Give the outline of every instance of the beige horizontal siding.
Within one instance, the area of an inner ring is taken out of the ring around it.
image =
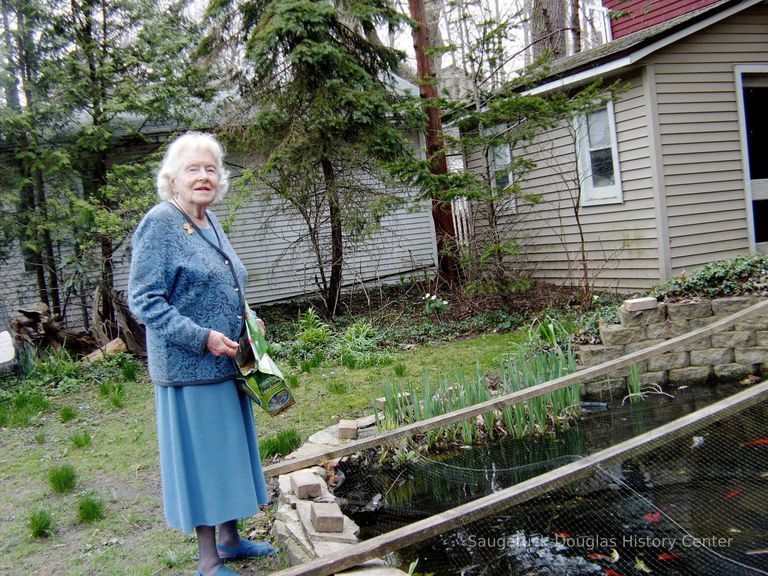
[[[744,254],[749,248],[738,114],[734,64],[768,63],[768,8],[763,3],[686,38],[649,57],[648,61],[654,64],[663,162],[671,260],[674,274],[711,261]]]
[[[579,213],[582,230],[586,237],[585,245],[590,263],[590,275],[596,287],[608,290],[633,291],[646,288],[659,281],[658,264],[658,244],[654,213],[654,197],[648,153],[649,143],[647,113],[640,74],[629,79],[629,88],[618,96],[615,108],[623,194],[623,204],[600,205],[581,208]],[[532,204],[522,199],[518,200],[518,215],[503,221],[506,236],[522,244],[522,258],[535,277],[552,282],[577,284],[580,280],[580,236],[572,206],[577,193],[574,138],[569,128],[562,126],[542,134],[526,151],[517,150],[516,154],[524,154],[537,165],[520,179],[523,194],[540,196],[540,203]],[[483,207],[475,205],[476,231],[481,236],[487,223],[483,219]],[[480,166],[480,158],[475,154],[468,159],[467,167]]]

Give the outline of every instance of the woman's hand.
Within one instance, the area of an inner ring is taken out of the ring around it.
[[[235,357],[238,349],[238,344],[222,333],[215,330],[211,330],[208,337],[206,347],[215,356],[220,356],[225,355],[231,357]]]
[[[256,318],[256,322],[260,329],[262,333],[262,335],[266,336],[266,329],[265,324],[261,318]]]

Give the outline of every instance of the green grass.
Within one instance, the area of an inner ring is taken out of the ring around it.
[[[407,351],[390,354],[393,364],[354,369],[343,366],[334,368],[334,383],[329,391],[328,377],[329,371],[313,369],[301,375],[302,385],[291,390],[297,403],[284,413],[272,418],[259,408],[255,410],[258,430],[273,433],[293,428],[304,438],[336,422],[341,418],[353,418],[371,414],[372,400],[382,395],[383,384],[394,379],[393,366],[401,364],[405,367],[404,378],[398,379],[406,385],[410,382],[419,387],[425,372],[437,381],[442,373],[459,373],[467,377],[474,375],[477,365],[481,371],[498,370],[501,365],[501,357],[512,350],[512,343],[522,341],[526,336],[521,333],[504,333],[500,334],[489,334],[474,338],[454,341],[446,344],[426,344]],[[336,393],[344,385],[347,391]]]
[[[55,493],[63,494],[73,491],[77,483],[77,473],[73,466],[68,464],[64,464],[50,469],[48,473],[48,479],[50,487]]]
[[[69,576],[87,576],[94,574],[149,576],[160,573],[175,576],[194,573],[196,550],[194,539],[165,526],[159,480],[154,394],[143,365],[139,366],[136,382],[122,380],[121,368],[126,359],[115,359],[93,368],[100,380],[61,396],[27,398],[22,404],[39,403],[55,415],[38,418],[38,409],[30,411],[31,428],[8,427],[3,433],[3,481],[0,485],[0,517],[14,520],[0,523],[0,540],[4,549],[0,557],[0,574],[45,574],[65,572]],[[298,404],[274,418],[255,408],[260,441],[284,434],[278,450],[287,452],[310,435],[344,418],[351,418],[371,414],[371,399],[380,396],[382,382],[395,378],[392,365],[353,369],[342,367],[311,367],[311,372],[299,375],[292,390]],[[435,379],[446,370],[465,371],[467,375],[474,373],[476,360],[483,371],[499,367],[498,358],[510,349],[511,341],[521,338],[512,334],[494,334],[440,345],[432,344],[390,354],[394,363],[406,366],[403,381],[419,384],[425,370]],[[47,471],[66,453],[80,478],[74,491],[53,496],[47,481]],[[78,529],[80,488],[104,495],[105,515],[98,523],[98,535],[93,528]],[[66,535],[65,547],[52,546],[50,540],[30,538],[29,511],[48,508],[56,522],[54,541]],[[58,415],[64,405],[78,406],[78,418],[97,441],[87,450],[73,450],[71,423],[62,423]],[[246,573],[253,575],[271,573],[285,564],[281,557],[254,563]],[[339,395],[327,389],[329,370],[335,370],[335,380],[347,389]],[[244,534],[261,526],[263,514],[245,520]],[[123,408],[116,410],[110,399],[116,392],[115,382],[122,382],[120,397]]]
[[[77,411],[73,408],[69,406],[65,406],[61,408],[59,413],[61,421],[65,423],[74,419],[77,415]]]
[[[75,447],[80,448],[84,448],[90,446],[92,442],[92,439],[90,433],[86,429],[81,432],[70,435],[69,439]]]
[[[54,522],[52,514],[49,511],[41,509],[37,509],[30,513],[27,520],[27,525],[31,537],[38,539],[47,537],[52,535],[54,531]]]
[[[286,455],[290,453],[300,446],[301,442],[301,438],[296,430],[292,429],[280,431],[277,435],[264,438],[259,442],[260,453],[261,457],[266,460],[277,454],[282,455]]]
[[[103,502],[94,496],[87,495],[81,497],[78,502],[78,522],[82,524],[95,522],[104,518],[105,506]]]

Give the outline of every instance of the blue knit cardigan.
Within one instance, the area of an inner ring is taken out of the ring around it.
[[[172,386],[217,383],[233,378],[237,373],[231,357],[212,355],[206,348],[209,331],[215,329],[236,341],[243,327],[244,293],[247,276],[246,270],[231,246],[214,214],[207,214],[221,246],[216,246],[205,238],[184,213],[169,202],[164,202],[152,208],[140,222],[133,236],[128,302],[132,313],[146,326],[149,373],[153,382],[159,385]]]

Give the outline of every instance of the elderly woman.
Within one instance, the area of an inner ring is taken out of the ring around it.
[[[199,552],[197,576],[237,574],[223,565],[222,561],[275,554],[276,550],[266,542],[253,542],[240,538],[235,519],[256,514],[268,498],[249,399],[239,392],[234,380],[236,370],[233,360],[243,322],[244,294],[247,274],[214,215],[206,208],[228,189],[228,174],[223,165],[223,149],[214,137],[200,133],[187,133],[169,145],[157,177],[157,186],[162,202],[151,209],[140,222],[133,236],[129,292],[129,308],[146,327],[149,370],[155,391],[164,509],[168,524],[189,533],[196,529]]]

